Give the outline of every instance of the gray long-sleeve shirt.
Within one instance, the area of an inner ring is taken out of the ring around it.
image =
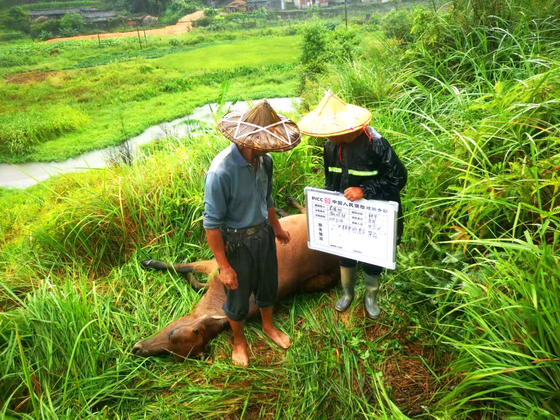
[[[205,178],[205,185],[203,225],[205,229],[214,229],[224,226],[237,229],[244,229],[260,224],[268,218],[268,213],[267,209],[274,206],[274,202],[272,198],[272,176],[273,168],[272,159],[268,154],[258,158],[258,168],[256,173],[251,165],[243,157],[235,144],[232,144],[215,157]]]

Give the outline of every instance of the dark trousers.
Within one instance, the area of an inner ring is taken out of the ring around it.
[[[380,275],[383,269],[384,268],[378,266],[365,263],[362,263],[363,269],[365,273],[372,276],[376,275]],[[357,267],[358,261],[341,257],[339,257],[339,262],[341,267],[352,268]]]
[[[237,290],[229,290],[224,287],[227,299],[223,309],[228,317],[234,321],[243,321],[249,312],[250,298],[253,293],[258,308],[265,308],[273,305],[276,299],[278,287],[278,268],[275,238],[271,225],[267,223],[265,227],[255,234],[240,240],[232,240],[227,234],[222,231],[222,235],[226,246],[226,256],[229,263],[237,274],[238,286]]]

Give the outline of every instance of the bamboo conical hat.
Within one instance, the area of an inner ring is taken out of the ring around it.
[[[301,135],[298,126],[291,120],[277,113],[265,99],[249,110],[244,112],[234,111],[228,113],[218,122],[218,129],[230,140],[242,146],[269,152],[287,151],[293,148],[301,141]]]
[[[318,106],[299,121],[298,126],[303,134],[315,137],[328,137],[346,134],[362,129],[369,124],[372,118],[371,112],[364,108],[346,103],[330,91],[327,91]]]

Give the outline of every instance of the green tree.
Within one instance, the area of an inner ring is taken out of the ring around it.
[[[167,8],[163,17],[162,21],[166,23],[173,23],[184,16],[192,13],[203,8],[202,2],[195,1],[175,0],[169,4]],[[202,22],[198,22],[200,27]]]
[[[68,36],[74,35],[84,29],[84,20],[81,14],[77,13],[70,13],[63,16],[60,21],[60,30],[63,35]]]
[[[30,26],[29,17],[29,13],[20,7],[19,6],[15,6],[10,8],[6,14],[6,25],[11,28],[18,29],[24,32],[29,32]]]
[[[167,6],[171,3],[170,0],[119,0],[120,3],[124,4],[124,7],[132,12],[146,12],[153,15],[160,15],[166,10]]]
[[[382,26],[383,31],[388,38],[393,38],[407,42],[411,40],[412,20],[411,12],[402,9],[400,11],[392,10],[383,17]]]
[[[218,10],[216,9],[211,8],[207,8],[205,9],[204,10],[204,15],[211,20],[217,16],[218,14]]]

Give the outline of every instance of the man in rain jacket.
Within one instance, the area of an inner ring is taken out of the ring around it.
[[[325,189],[343,193],[348,200],[353,201],[361,199],[395,201],[399,203],[397,234],[397,243],[399,245],[403,231],[403,215],[400,197],[400,192],[407,182],[407,170],[387,140],[368,124],[371,120],[371,113],[366,109],[345,103],[331,92],[326,92],[325,96],[317,108],[302,119],[298,124],[302,133],[315,137],[324,137],[329,138],[324,147]],[[366,292],[364,304],[368,318],[377,318],[380,313],[377,298],[382,267],[363,263]],[[339,257],[341,269],[341,278],[344,294],[336,303],[335,308],[339,311],[346,311],[353,300],[357,265],[357,261],[346,258]]]

